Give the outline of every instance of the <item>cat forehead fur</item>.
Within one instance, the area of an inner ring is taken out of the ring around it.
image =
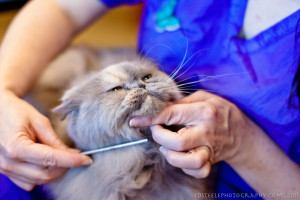
[[[155,65],[151,64],[148,62],[143,62],[143,63],[135,61],[136,62],[130,62],[126,61],[128,62],[124,62],[112,65],[108,67],[101,71],[99,75],[101,79],[107,86],[108,87],[115,84],[123,84],[123,86],[131,82],[136,81],[140,79],[146,75],[151,74],[155,76],[159,75],[161,76],[165,76],[162,78],[167,78],[165,74],[161,73],[156,67]]]

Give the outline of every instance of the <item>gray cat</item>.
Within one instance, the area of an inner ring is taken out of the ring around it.
[[[49,103],[50,96],[57,98],[63,93],[62,103],[53,110],[60,115],[52,114],[50,118],[56,130],[66,143],[84,151],[149,137],[149,143],[93,155],[94,163],[90,166],[71,169],[62,176],[47,186],[56,200],[103,200],[174,200],[186,200],[197,199],[197,194],[211,189],[211,181],[199,180],[186,175],[182,171],[167,164],[158,150],[158,145],[151,140],[151,134],[149,128],[133,128],[129,126],[129,120],[135,116],[155,116],[171,101],[180,99],[182,96],[174,81],[157,68],[155,64],[147,60],[140,58],[126,49],[126,56],[120,56],[125,52],[95,50],[84,48],[71,48],[52,63],[42,76],[32,94],[36,102],[45,102],[40,108],[47,114],[47,110],[58,102],[54,99]],[[58,117],[65,119],[62,123]],[[71,87],[66,92],[62,90]]]

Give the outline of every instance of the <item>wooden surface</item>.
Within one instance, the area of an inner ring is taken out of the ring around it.
[[[138,5],[136,6],[124,6],[113,9],[108,12],[93,24],[87,29],[75,38],[74,43],[77,44],[86,44],[91,46],[114,47],[136,47],[136,41],[141,10],[142,10],[142,5]],[[4,11],[0,12],[0,43],[2,40],[5,32],[13,18],[16,14],[18,10],[12,10],[10,11]]]

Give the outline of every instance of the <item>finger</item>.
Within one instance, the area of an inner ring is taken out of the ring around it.
[[[210,152],[205,148],[199,147],[188,152],[178,152],[167,149],[162,146],[161,148],[160,146],[160,150],[170,165],[174,166],[175,167],[187,169],[199,169],[203,167],[206,164],[210,157]]]
[[[29,183],[35,185],[36,182],[30,179],[27,179],[27,178],[13,173],[0,169],[0,174],[4,174],[6,176],[10,178],[18,179],[20,181]]]
[[[177,151],[180,151],[182,145],[180,143],[178,138],[178,133],[168,130],[159,125],[154,125],[156,126],[151,127],[152,135],[153,139],[159,144],[166,147],[166,148]]]
[[[185,173],[192,176],[196,178],[206,178],[209,174],[211,170],[211,166],[210,162],[208,162],[200,169],[193,170],[191,169],[182,169]]]
[[[29,140],[23,140],[18,143],[18,144],[16,148],[16,155],[14,155],[15,159],[19,159],[26,162],[32,163],[37,165],[41,165],[47,167],[60,167],[67,168],[78,167],[84,165],[88,165],[92,164],[92,160],[90,157],[76,153],[53,148],[42,144],[35,143]]]
[[[19,187],[27,191],[29,191],[34,190],[32,189],[36,186],[35,185],[22,181],[19,180],[14,178],[11,178],[9,179]]]
[[[6,175],[6,176],[20,180],[20,181],[28,183],[34,185],[39,185],[47,183],[62,175],[66,170],[65,168],[57,168],[53,169],[48,169],[48,171],[42,170],[33,173],[31,174],[27,172],[29,171],[23,171],[23,173],[15,172],[1,171],[1,173]]]
[[[131,119],[129,123],[131,127],[142,126],[149,126],[161,124],[170,125],[192,125],[196,124],[196,120],[197,122],[201,113],[201,109],[199,110],[200,107],[204,108],[205,105],[200,105],[202,104],[198,102],[196,106],[196,104],[178,104],[172,105],[166,108],[160,113],[155,117],[135,117]]]
[[[47,168],[32,164],[13,160],[7,159],[1,159],[1,168],[6,175],[10,177],[18,178],[19,180],[34,184],[42,184],[48,182],[64,173],[66,169],[64,168]]]
[[[175,103],[180,104],[195,103],[193,102],[205,101],[211,98],[215,97],[217,96],[205,91],[200,90],[182,99],[175,102]]]
[[[35,131],[36,131],[36,135],[39,141],[44,144],[48,145],[55,148],[62,149],[68,149],[68,147],[60,140],[55,132],[52,127],[50,121],[46,118],[43,119],[45,120],[41,120],[33,119],[32,122],[33,122],[32,125]]]
[[[159,125],[154,125],[156,126],[151,127],[152,135],[153,139],[159,144],[169,149],[176,151],[186,151],[198,147],[202,144],[209,144],[208,140],[207,142],[206,132],[205,128],[201,126],[189,127],[185,127],[181,129],[177,132],[173,132],[167,129],[166,129]]]
[[[23,177],[25,179],[20,179],[30,183],[34,183],[36,185],[47,183],[63,174],[66,170],[66,168],[47,168],[27,163],[21,162],[15,162],[15,164],[10,166],[12,167],[8,170],[5,170],[9,173],[12,174],[12,173],[19,177]]]

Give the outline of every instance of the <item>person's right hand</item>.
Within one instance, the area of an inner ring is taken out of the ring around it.
[[[46,183],[59,176],[68,168],[69,168],[92,164],[92,160],[88,157],[82,155],[66,146],[59,140],[51,126],[50,121],[29,104],[16,96],[11,91],[1,91],[0,94],[0,173],[1,173],[7,176],[18,186],[28,191],[33,189],[37,185]]]

